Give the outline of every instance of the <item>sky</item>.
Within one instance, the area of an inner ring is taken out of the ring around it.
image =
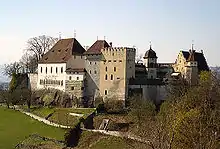
[[[84,46],[91,46],[97,39],[104,39],[104,35],[107,42],[113,42],[113,46],[128,47],[136,46],[138,54],[144,54],[149,48],[149,42],[152,41],[152,48],[156,51],[159,62],[174,62],[178,54],[181,49],[187,50],[191,48],[192,40],[194,40],[194,49],[198,51],[203,50],[209,66],[220,66],[219,50],[220,44],[220,0],[107,0],[38,0],[34,1],[28,0],[0,0],[0,64],[8,63],[19,60],[26,47],[26,43],[29,38],[44,35],[48,35],[54,37],[59,37],[59,31],[62,38],[74,37],[74,30],[76,30],[76,39]]]

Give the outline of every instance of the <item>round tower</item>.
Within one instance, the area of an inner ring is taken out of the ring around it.
[[[144,60],[144,65],[146,66],[148,77],[148,79],[156,79],[157,77],[157,58],[156,53],[153,49],[152,51],[152,48],[150,44],[150,49],[147,51],[146,52],[144,58],[143,56]]]

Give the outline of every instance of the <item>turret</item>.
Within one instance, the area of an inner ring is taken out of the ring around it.
[[[150,49],[147,51],[146,52],[144,58],[143,56],[144,60],[144,64],[146,67],[148,73],[148,77],[149,79],[153,79],[157,78],[157,58],[156,53],[153,49],[152,51],[152,48],[150,44]]]
[[[185,66],[186,68],[185,77],[188,82],[192,85],[196,85],[198,82],[198,63],[195,58],[195,49],[194,51],[192,46],[192,50],[189,50],[189,56],[186,62],[186,66]]]

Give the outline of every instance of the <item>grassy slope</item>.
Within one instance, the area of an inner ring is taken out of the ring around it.
[[[0,149],[8,149],[13,148],[21,141],[25,139],[25,137],[33,133],[37,133],[41,135],[42,136],[44,136],[60,140],[62,140],[64,135],[65,131],[61,129],[52,127],[53,126],[48,126],[29,117],[17,111],[15,111],[10,109],[6,109],[0,106]]]
[[[89,149],[87,148],[94,149],[149,149],[149,147],[145,144],[141,143],[131,140],[121,138],[112,136],[104,135],[99,133],[89,132],[84,131],[81,135],[78,145],[76,148],[77,149]]]
[[[92,108],[81,109],[67,108],[54,108],[42,107],[40,108],[32,107],[30,111],[32,113],[39,116],[44,118],[48,116],[50,114],[52,114],[49,118],[48,120],[59,124],[71,126],[75,124],[79,118],[79,117],[74,116],[68,114],[71,113],[75,113],[88,115],[96,110]],[[27,110],[27,107],[23,107],[24,110]]]

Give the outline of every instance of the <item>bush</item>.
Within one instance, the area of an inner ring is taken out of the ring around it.
[[[124,100],[119,100],[111,99],[107,99],[105,103],[104,104],[105,111],[108,113],[120,113],[124,112]]]
[[[95,99],[94,106],[95,106],[98,113],[101,113],[105,111],[104,102],[102,97],[98,97]]]

